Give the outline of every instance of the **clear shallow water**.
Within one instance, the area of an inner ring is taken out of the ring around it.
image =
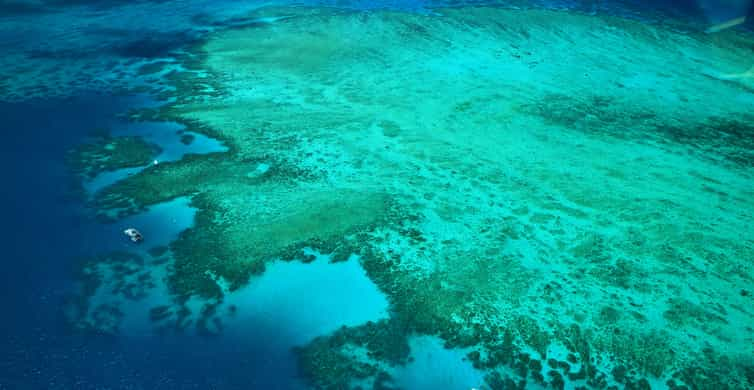
[[[310,264],[298,262],[276,262],[270,265],[262,276],[254,279],[244,288],[226,295],[221,311],[227,307],[235,307],[235,313],[223,318],[223,339],[252,348],[262,341],[267,347],[262,355],[256,358],[265,361],[256,368],[256,379],[261,386],[306,388],[302,381],[297,380],[298,374],[293,348],[304,345],[318,336],[324,336],[343,326],[357,326],[370,321],[377,321],[387,317],[388,304],[384,296],[366,276],[355,258],[343,263],[329,264],[328,258],[320,256]],[[262,379],[269,372],[276,372],[279,376]]]
[[[65,151],[83,139],[92,128],[111,127],[118,134],[139,135],[164,147],[159,161],[179,160],[187,153],[203,153],[224,150],[219,142],[199,135],[192,145],[183,145],[176,134],[177,124],[121,123],[116,115],[148,103],[143,96],[122,98],[115,88],[121,83],[75,81],[68,97],[44,97],[18,102],[18,94],[0,104],[5,130],[2,155],[5,181],[2,193],[4,222],[2,243],[7,254],[2,278],[3,304],[9,314],[2,322],[4,358],[0,364],[0,388],[294,388],[302,386],[290,349],[345,325],[354,326],[388,316],[387,298],[378,290],[355,260],[331,265],[320,259],[311,264],[278,262],[269,265],[264,274],[239,291],[227,295],[222,307],[235,305],[239,312],[226,318],[222,337],[152,333],[144,309],[171,299],[164,289],[141,301],[125,302],[124,331],[114,336],[76,333],[69,328],[60,309],[73,281],[74,259],[117,249],[133,250],[121,233],[123,226],[139,226],[149,241],[140,251],[155,243],[166,244],[174,240],[182,230],[191,226],[195,217],[185,198],[155,206],[151,212],[109,225],[98,224],[66,191],[69,178],[62,160]],[[55,12],[23,17],[40,17],[57,23],[22,24],[30,19],[1,19],[2,37],[19,41],[20,25],[33,32],[22,37],[44,43],[56,54],[45,60],[52,64],[94,64],[86,73],[92,78],[129,80],[127,76],[111,73],[98,75],[97,63],[109,58],[124,62],[167,57],[208,30],[245,22],[232,19],[257,5],[209,2],[184,3],[180,6],[144,2],[130,6],[96,4],[97,14],[88,12],[87,4],[70,8],[57,4]],[[484,376],[470,367],[460,351],[444,349],[440,340],[418,335],[409,342],[414,361],[393,371],[396,385],[406,388],[467,388],[480,383]],[[168,31],[157,40],[144,40],[138,24],[152,27],[153,12],[163,12],[181,23],[166,23],[157,29]],[[386,7],[425,12],[430,4],[420,3],[361,3],[355,8],[376,9]],[[88,61],[72,48],[107,47],[127,36],[132,40]],[[88,185],[92,193],[139,170],[106,173]],[[732,11],[717,9],[708,12],[712,20],[723,20]],[[14,67],[9,72],[27,81],[35,78]],[[89,20],[104,29],[95,34],[83,26]],[[50,79],[48,84],[66,84],[66,75]],[[49,38],[57,37],[63,50],[57,51]],[[155,269],[154,278],[161,279],[167,271]],[[574,2],[552,4],[559,8],[574,6]],[[103,26],[121,26],[107,34]],[[653,83],[637,77],[644,87]],[[3,46],[17,52],[11,43]],[[95,93],[84,90],[102,88]]]
[[[443,341],[437,338],[425,336],[419,336],[410,339],[409,343],[412,354],[413,361],[405,367],[398,368],[394,375],[398,386],[408,389],[415,388],[456,388],[461,389],[482,387],[484,380],[483,372],[475,369],[465,356],[468,351],[449,349],[445,349]]]
[[[238,312],[225,327],[227,335],[241,339],[252,329],[271,338],[279,338],[281,350],[286,352],[295,346],[303,345],[318,336],[329,334],[342,326],[355,326],[371,321],[377,321],[387,317],[388,304],[385,298],[367,277],[355,258],[339,263],[330,263],[327,257],[319,256],[312,263],[290,262],[276,262],[270,265],[263,275],[252,280],[248,286],[229,294],[223,304],[237,306]]]

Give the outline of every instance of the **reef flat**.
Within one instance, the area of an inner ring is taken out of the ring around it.
[[[66,159],[71,170],[80,176],[81,180],[91,180],[101,173],[126,168],[140,167],[145,165],[161,152],[160,146],[148,143],[141,138],[128,136],[114,137],[104,134],[88,143],[79,145],[69,151]]]
[[[753,37],[730,30],[712,36],[671,26],[567,12],[464,7],[423,15],[383,11],[365,13],[316,8],[265,9],[252,16],[276,22],[214,33],[182,60],[185,71],[172,74],[176,100],[155,115],[224,142],[227,152],[189,156],[145,170],[100,191],[94,203],[102,211],[117,210],[124,215],[186,195],[197,210],[195,224],[170,244],[169,291],[183,302],[196,298],[219,302],[225,293],[242,288],[273,259],[306,259],[305,247],[331,254],[334,262],[356,253],[369,278],[387,295],[391,318],[339,330],[299,348],[300,366],[314,388],[390,387],[393,370],[409,361],[409,336],[438,335],[448,348],[464,348],[490,389],[513,389],[532,385],[577,388],[744,388],[754,386],[754,312],[752,308],[754,191],[754,79],[726,77],[751,68]]]

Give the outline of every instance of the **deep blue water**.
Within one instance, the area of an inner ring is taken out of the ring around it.
[[[16,389],[173,388],[291,388],[296,381],[291,375],[295,370],[286,359],[271,359],[280,350],[265,334],[250,332],[243,343],[191,336],[114,336],[83,334],[72,331],[65,320],[61,309],[71,285],[75,261],[78,257],[89,256],[124,245],[123,237],[111,226],[99,224],[68,195],[69,181],[63,159],[65,151],[88,135],[90,130],[100,127],[113,127],[117,122],[115,115],[129,108],[147,104],[143,97],[113,97],[93,93],[74,98],[0,104],[0,113],[8,127],[17,130],[7,135],[1,146],[5,181],[3,193],[3,245],[6,254],[2,276],[2,302],[7,314],[1,324],[5,338],[1,339],[4,355],[0,363],[0,388]]]
[[[220,342],[199,337],[151,337],[142,341],[120,337],[84,335],[71,331],[64,320],[60,308],[70,287],[74,261],[77,257],[95,254],[104,247],[120,245],[122,237],[113,235],[92,219],[68,193],[69,180],[63,161],[65,151],[82,140],[91,129],[113,126],[116,114],[146,103],[145,97],[122,97],[104,85],[100,91],[78,91],[74,97],[39,99],[17,102],[0,101],[3,134],[0,150],[3,181],[0,193],[2,222],[0,287],[3,313],[0,323],[0,389],[85,389],[106,388],[131,389],[188,388],[286,388],[295,382],[289,380],[291,369],[289,362],[276,362],[268,358],[278,351],[263,335],[248,338],[245,343]],[[111,56],[137,58],[163,56],[198,38],[208,25],[216,26],[234,17],[233,8],[243,6],[240,1],[218,2],[194,1],[179,3],[171,20],[180,20],[175,29],[165,26],[163,35],[149,39],[138,33],[141,26],[131,25],[123,40],[106,34],[90,36],[112,45]],[[25,43],[24,39],[46,39],[44,26],[37,26],[38,35],[24,36],[2,26],[11,18],[29,18],[61,12],[71,6],[92,6],[102,13],[118,13],[125,1],[60,1],[32,2],[0,0],[0,50],[16,50]],[[687,1],[666,0],[645,5],[676,13],[709,14],[712,19],[720,20],[747,7],[746,2],[723,9]],[[426,2],[377,1],[373,2],[350,2],[344,6],[370,8],[385,6],[418,10],[432,5]],[[604,8],[612,5],[605,2],[594,2]],[[151,19],[135,18],[143,23]],[[574,5],[575,1],[558,3]]]

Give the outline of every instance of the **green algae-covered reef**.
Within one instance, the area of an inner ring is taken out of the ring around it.
[[[169,76],[177,89],[175,102],[159,111],[162,118],[186,124],[189,130],[222,139],[228,152],[192,156],[143,171],[101,191],[95,201],[102,212],[115,208],[127,214],[181,196],[190,196],[198,211],[195,224],[173,243],[169,289],[177,296],[222,299],[224,280],[232,291],[244,285],[272,259],[302,258],[301,250],[309,246],[342,260],[355,252],[368,275],[389,298],[391,319],[324,335],[298,350],[303,372],[314,387],[389,386],[391,367],[407,363],[406,336],[426,334],[441,337],[449,348],[471,348],[468,359],[486,375],[486,386],[496,389],[523,388],[532,383],[562,389],[569,382],[576,388],[648,388],[657,384],[671,388],[739,389],[754,386],[754,312],[750,290],[753,281],[754,221],[754,86],[751,79],[724,77],[751,68],[753,37],[731,30],[715,35],[610,17],[551,11],[464,7],[423,15],[381,11],[363,13],[304,8],[263,9],[254,18],[285,16],[272,23],[214,33],[185,58],[184,71]]]
[[[105,134],[94,138],[90,142],[79,145],[68,152],[66,159],[71,170],[83,179],[92,179],[101,173],[123,168],[140,167],[149,164],[152,159],[159,154],[161,150],[159,146],[147,142],[140,137],[126,136],[115,137]]]

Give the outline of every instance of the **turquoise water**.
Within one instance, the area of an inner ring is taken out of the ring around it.
[[[394,375],[396,379],[396,384],[401,388],[481,388],[485,380],[482,372],[475,369],[470,362],[466,361],[465,355],[467,351],[462,351],[451,349],[446,349],[442,340],[425,336],[418,336],[408,341],[412,352],[413,361],[404,367],[399,367]]]
[[[0,0],[0,115],[4,118],[3,265],[3,357],[0,361],[0,389],[586,389],[754,389],[753,233],[754,165],[754,60],[750,2],[671,1],[337,2],[140,1],[68,2]],[[144,141],[130,149],[99,149],[91,134],[104,130],[113,138]],[[67,152],[88,144],[111,165],[67,158]],[[145,236],[141,244],[130,242],[122,230],[134,227]],[[91,178],[74,174],[81,166],[96,172]]]
[[[329,263],[327,256],[320,256],[311,263],[307,264],[299,262],[277,262],[270,265],[263,275],[254,279],[243,289],[230,293],[223,304],[238,307],[238,313],[229,319],[224,331],[229,335],[241,339],[248,329],[280,337],[281,351],[288,352],[293,347],[305,344],[318,336],[326,335],[343,326],[355,326],[371,321],[377,321],[388,316],[388,302],[375,285],[371,283],[355,258],[341,263]],[[345,290],[349,294],[341,294]]]

